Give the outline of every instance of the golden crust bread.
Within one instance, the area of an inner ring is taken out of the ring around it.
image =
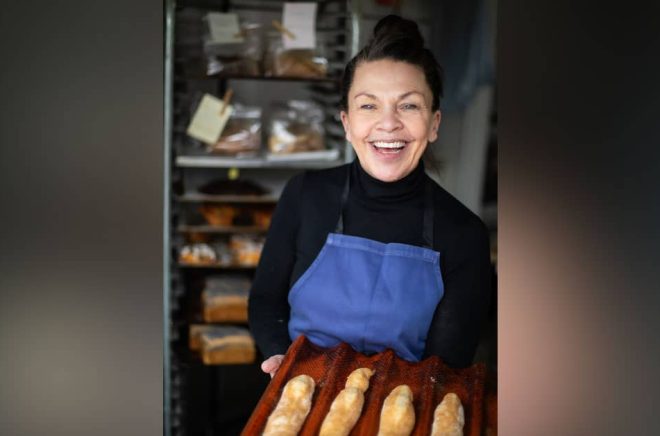
[[[268,419],[262,436],[294,436],[298,434],[311,408],[312,398],[315,387],[315,383],[313,379],[307,375],[302,374],[291,379],[286,383],[280,398],[275,408]]]
[[[374,373],[374,371],[368,368],[358,368],[351,373],[348,377],[346,382],[345,387],[353,387],[357,388],[361,391],[364,392],[368,389],[369,385],[369,381],[371,377]]]
[[[358,368],[351,373],[348,377],[344,389],[335,397],[319,431],[319,436],[347,436],[355,425],[360,417],[364,402],[364,392],[369,388],[369,380],[375,371],[367,368]]]
[[[455,393],[449,393],[444,396],[443,400],[439,403],[434,412],[434,418],[432,428],[431,436],[463,436],[464,418],[464,410],[459,398]]]
[[[410,387],[406,385],[399,385],[393,389],[384,401],[381,411],[378,436],[407,436],[412,432],[415,422],[415,416],[413,404],[413,396]]]
[[[319,436],[347,436],[355,425],[360,416],[364,402],[364,393],[355,387],[350,387],[342,390],[333,401],[329,411],[322,424],[319,432]]]

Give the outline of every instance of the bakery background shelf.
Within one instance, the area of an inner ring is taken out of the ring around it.
[[[254,226],[210,226],[203,211],[205,207],[229,206],[240,210],[241,217],[247,218],[253,212],[266,212],[277,203],[287,181],[301,170],[333,167],[350,162],[354,157],[351,146],[345,139],[338,112],[340,78],[345,63],[357,48],[358,32],[353,33],[357,15],[344,0],[324,0],[319,2],[316,27],[319,44],[324,50],[319,54],[328,60],[325,77],[265,76],[261,67],[259,75],[223,72],[207,75],[208,59],[204,53],[207,28],[203,20],[207,12],[237,12],[240,22],[263,24],[266,35],[272,19],[281,19],[284,2],[276,0],[182,0],[168,3],[166,26],[166,141],[168,198],[166,213],[167,280],[169,302],[165,341],[167,359],[165,393],[165,435],[172,436],[191,434],[238,436],[270,378],[259,369],[263,356],[259,355],[253,364],[227,364],[205,365],[200,354],[189,349],[189,326],[194,324],[247,326],[247,322],[211,323],[205,322],[201,297],[208,279],[235,275],[253,279],[257,266],[218,263],[205,264],[181,262],[181,247],[198,239],[224,243],[226,237],[240,234],[265,235],[265,229]],[[255,154],[239,156],[209,152],[207,145],[190,137],[186,132],[199,99],[204,94],[221,96],[231,87],[234,102],[262,109],[261,149]],[[267,145],[270,117],[277,104],[293,100],[306,100],[318,103],[325,116],[322,126],[325,149],[320,151],[272,155]],[[254,182],[264,190],[251,190],[239,184],[223,183],[231,180]],[[253,223],[247,219],[233,222],[245,224]]]
[[[287,169],[324,168],[339,165],[345,163],[338,156],[338,150],[334,153],[313,155],[306,153],[296,153],[305,156],[269,157],[245,158],[237,158],[203,155],[181,155],[176,157],[176,167],[214,168],[278,168]]]
[[[340,79],[337,77],[306,77],[284,76],[261,76],[239,75],[212,75],[208,76],[198,75],[190,75],[179,78],[181,80],[245,80],[268,81],[280,82],[284,81],[289,82],[327,83],[338,83]]]
[[[175,197],[175,200],[179,202],[188,202],[192,203],[203,202],[231,203],[264,204],[275,204],[278,200],[278,198],[273,196],[259,196],[237,195],[211,195],[196,193],[187,193]]]
[[[230,270],[252,270],[256,269],[256,265],[225,264],[209,263],[199,263],[201,264],[191,263],[177,262],[177,265],[182,268],[201,269],[207,269]]]
[[[242,233],[266,233],[269,229],[261,226],[223,226],[201,225],[181,225],[177,227],[177,232],[182,233],[217,233],[221,234]]]

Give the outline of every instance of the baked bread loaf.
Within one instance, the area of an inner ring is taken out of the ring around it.
[[[385,399],[381,411],[380,420],[378,432],[378,436],[408,436],[412,432],[415,422],[415,416],[413,404],[413,395],[410,387],[404,384],[395,387]]]
[[[434,418],[432,426],[431,436],[463,436],[463,429],[465,421],[463,407],[459,398],[455,393],[447,393],[434,411]]]
[[[351,373],[348,377],[345,386],[347,388],[353,387],[357,388],[364,393],[368,389],[369,385],[369,381],[371,377],[374,373],[374,371],[368,368],[358,368]]]
[[[208,365],[221,364],[238,364],[253,363],[256,356],[256,349],[254,341],[249,332],[246,328],[231,326],[218,326],[217,328],[208,331],[202,332],[201,336],[202,348],[202,358],[204,363]]]
[[[366,368],[358,368],[351,373],[348,378],[344,389],[335,397],[319,431],[319,436],[347,436],[353,428],[358,420],[361,414],[364,402],[364,392],[369,388],[369,379],[373,374],[373,370]]]
[[[249,289],[251,285],[251,280],[244,276],[232,275],[228,275],[215,278],[207,278],[206,285],[201,295],[202,309],[204,321],[209,323],[218,322],[246,322],[248,314],[247,310]]]
[[[190,324],[189,329],[189,349],[192,351],[200,351],[202,348],[202,335],[209,332],[213,331],[217,327],[212,325],[200,324]]]
[[[275,408],[268,419],[262,436],[294,436],[298,434],[311,408],[312,398],[315,387],[315,382],[309,375],[301,374],[289,380],[284,387],[280,398]]]

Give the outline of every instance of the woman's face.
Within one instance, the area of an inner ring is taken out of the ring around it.
[[[341,111],[341,118],[346,134],[346,138],[352,145],[364,170],[373,177],[382,181],[391,182],[403,178],[416,168],[428,143],[436,139],[441,116],[439,111],[431,112],[432,94],[422,70],[412,64],[387,59],[360,63],[356,68],[352,84],[348,94],[348,112]]]

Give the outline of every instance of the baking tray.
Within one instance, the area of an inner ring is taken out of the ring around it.
[[[413,363],[400,359],[391,349],[369,356],[357,352],[344,343],[332,348],[319,347],[312,343],[303,335],[296,339],[289,349],[280,368],[267,387],[241,434],[245,436],[261,435],[268,417],[275,407],[286,382],[297,375],[306,374],[313,378],[316,384],[311,409],[299,434],[303,436],[315,436],[334,398],[345,386],[346,379],[353,370],[362,367],[368,367],[376,371],[370,380],[361,416],[350,434],[354,436],[376,435],[383,401],[393,388],[401,384],[407,384],[412,390],[416,421],[412,434],[419,436],[430,434],[435,409],[447,392],[455,392],[463,404],[465,415],[464,436],[480,436],[484,428],[484,389],[486,369],[482,362],[463,369],[452,369],[435,356]]]

